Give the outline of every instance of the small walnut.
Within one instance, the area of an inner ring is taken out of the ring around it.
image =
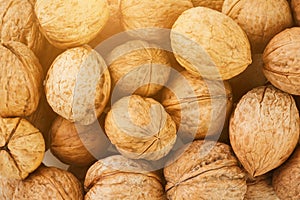
[[[273,85],[282,90],[291,94],[300,95],[300,50],[300,27],[293,27],[285,30],[276,35],[269,43],[266,48],[263,55],[264,64],[264,73],[267,78]]]
[[[300,150],[300,146],[298,146],[292,156],[281,166],[277,169],[275,171],[273,177],[273,185],[276,193],[280,199],[299,200],[300,198]]]
[[[201,6],[210,8],[221,12],[224,0],[208,0],[210,1],[206,0],[192,0],[192,2],[195,8],[196,7]]]
[[[30,124],[27,120],[19,118],[0,118],[0,177],[16,179],[24,179],[40,165],[43,159],[45,150],[45,145],[43,137],[39,130]]]
[[[162,185],[162,181],[158,175],[148,170],[149,166],[144,163],[137,161],[131,160],[119,155],[115,155],[98,161],[94,165],[90,167],[87,173],[85,181],[85,189],[86,191],[85,200],[109,200],[120,199],[125,200],[138,199],[161,200],[165,200],[164,190]]]
[[[300,26],[300,1],[298,0],[291,0],[291,10],[292,8],[295,24],[298,26]]]
[[[255,177],[266,173],[282,164],[287,159],[294,149],[297,144],[299,136],[299,114],[294,100],[292,96],[277,89],[271,86],[261,86],[250,91],[245,95],[242,98],[237,105],[235,110],[231,118],[229,130],[230,142],[234,151],[241,163],[251,176]]]
[[[113,105],[106,117],[105,122],[105,131],[110,140],[116,147],[120,153],[129,158],[136,159],[158,160],[168,154],[172,148],[176,140],[176,125],[170,116],[164,109],[160,103],[150,98],[146,98],[136,95],[123,97]]]
[[[33,53],[28,47],[23,44],[19,42],[8,42],[0,44],[0,55],[1,59],[0,66],[0,83],[3,87],[0,87],[0,116],[5,117],[27,116],[33,113],[37,109],[41,93],[43,72],[38,60]]]
[[[72,122],[79,122],[80,124],[87,125],[95,122],[104,109],[109,99],[111,83],[109,72],[105,62],[99,54],[89,46],[85,45],[85,46],[78,47],[66,50],[56,58],[49,70],[46,78],[45,91],[48,103],[57,114]]]
[[[203,7],[197,7],[185,11],[177,20],[174,24],[171,31],[171,43],[175,56],[180,64],[190,72],[196,75],[211,79],[220,79],[227,80],[243,72],[251,62],[251,56],[250,45],[246,35],[240,27],[229,17],[217,11]]]
[[[183,147],[176,152],[176,156],[169,160],[164,170],[164,174],[167,182],[166,189],[168,199],[176,200],[187,199],[195,200],[201,199],[205,200],[234,199],[243,199],[246,192],[246,181],[244,172],[240,168],[237,160],[233,154],[230,147],[228,145],[216,142],[210,141],[196,140],[188,146]]]

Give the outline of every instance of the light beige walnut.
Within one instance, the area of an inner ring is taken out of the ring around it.
[[[293,13],[295,24],[298,26],[300,26],[300,1],[298,0],[292,0],[291,3],[291,8]]]
[[[237,105],[235,110],[231,118],[229,130],[230,142],[235,153],[243,166],[252,177],[262,175],[281,165],[289,156],[293,151],[298,142],[299,134],[299,114],[294,100],[292,96],[277,89],[272,86],[261,86],[250,91],[245,95],[242,98]]]
[[[120,153],[129,158],[136,159],[158,160],[168,154],[172,148],[176,140],[176,124],[160,103],[150,98],[146,98],[136,95],[124,97],[112,105],[111,109],[108,113],[105,120],[105,131],[110,140],[116,147]]]
[[[86,191],[85,200],[109,200],[120,199],[125,200],[138,199],[161,200],[165,200],[164,190],[162,185],[162,181],[158,175],[154,173],[149,171],[149,166],[144,163],[137,161],[131,160],[119,155],[116,155],[100,160],[90,167],[87,173],[85,181],[85,189]]]
[[[281,31],[288,27],[291,27],[293,23],[291,12],[288,2],[285,0],[250,0],[252,1],[244,0],[225,0],[222,9],[223,13],[229,16],[237,22],[246,33],[249,39],[251,45],[252,51],[257,53],[261,53],[271,38]]]
[[[251,54],[250,45],[247,37],[243,30],[229,17],[217,11],[203,7],[197,7],[185,11],[177,20],[174,24],[171,31],[171,43],[174,54],[179,63],[191,73],[205,78],[214,79],[220,79],[227,80],[243,72],[252,61],[251,58]]]
[[[18,185],[21,181],[17,179],[13,179],[3,178],[0,177],[0,199],[3,200],[12,200],[15,191],[18,186]]]
[[[221,12],[224,0],[192,0],[192,2],[194,6],[194,7],[201,6],[210,8]]]
[[[263,71],[268,80],[275,86],[280,89],[288,93],[296,95],[300,95],[300,50],[300,27],[293,27],[285,30],[276,35],[269,43],[266,48],[263,55],[264,65]]]
[[[42,0],[36,0],[35,7],[35,12],[41,26],[41,30],[45,36],[51,44],[58,48],[65,49],[74,47],[82,45],[87,43],[94,39],[97,35],[103,28],[107,22],[109,17],[109,9],[106,0],[58,0],[54,1]]]
[[[109,72],[105,62],[99,54],[89,46],[85,45],[85,46],[78,47],[66,50],[56,58],[49,70],[45,82],[45,91],[48,103],[57,114],[72,122],[77,122],[84,125],[90,124],[97,120],[104,109],[109,99],[111,83]]]
[[[192,139],[203,139],[207,136],[210,136],[220,134],[222,130],[232,105],[232,97],[230,85],[227,82],[219,81],[206,80],[200,77],[195,76],[186,71],[183,71],[174,78],[170,82],[162,92],[162,104],[175,122],[180,133],[185,137]]]
[[[27,116],[32,114],[37,108],[39,103],[42,87],[42,82],[43,72],[38,60],[32,51],[28,47],[23,44],[19,42],[8,42],[0,44],[0,55],[1,59],[0,66],[0,98],[0,116],[4,117]]]
[[[178,150],[173,158],[168,161],[164,169],[164,175],[167,181],[166,190],[168,199],[173,200],[182,200],[186,199],[193,200],[204,199],[202,200],[236,199],[243,200],[247,188],[245,174],[239,166],[238,161],[232,152],[230,146],[222,143],[218,143],[211,141],[198,140]]]
[[[155,44],[151,44],[147,42],[139,40],[133,40],[125,43],[113,49],[106,59],[110,73],[112,81],[112,86],[114,90],[114,94],[120,96],[125,96],[133,94],[137,94],[143,96],[152,96],[158,92],[168,80],[171,68],[171,64],[167,52]]]
[[[15,179],[24,179],[40,165],[43,159],[45,150],[45,143],[42,135],[38,129],[37,129],[26,120],[21,118],[0,118],[0,177]]]

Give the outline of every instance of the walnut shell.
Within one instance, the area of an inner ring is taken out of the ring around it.
[[[165,200],[164,190],[162,185],[161,180],[155,173],[148,171],[148,166],[143,163],[137,161],[131,160],[119,155],[115,155],[98,161],[94,165],[90,167],[87,173],[85,181],[85,189],[87,193],[85,196],[85,200],[95,200],[106,199],[104,200],[121,199],[123,200],[138,199]]]
[[[188,199],[192,200],[201,199],[205,200],[224,199],[243,199],[246,192],[246,182],[245,175],[238,165],[238,161],[233,154],[229,145],[210,141],[196,140],[188,146],[178,150],[175,157],[168,161],[167,165],[164,169],[164,173],[167,183],[166,188],[168,200],[174,199],[178,200],[183,199]]]
[[[208,0],[210,1],[204,0],[192,0],[192,2],[195,8],[196,7],[201,6],[210,8],[221,12],[224,0]]]
[[[300,192],[299,194],[300,188],[300,147],[298,146],[293,154],[286,163],[285,163],[277,169],[275,171],[273,177],[273,185],[276,193],[280,199],[299,200],[300,198]]]
[[[300,95],[300,50],[300,27],[292,27],[294,28],[287,29],[281,32],[274,37],[267,46],[264,52],[263,57],[264,63],[264,67],[263,71],[268,80],[276,87],[282,90],[291,94]]]
[[[43,72],[38,60],[33,53],[28,47],[23,44],[19,42],[8,42],[0,44],[0,54],[1,58],[0,69],[1,74],[0,77],[0,83],[3,87],[0,87],[0,116],[5,117],[27,116],[33,113],[37,109],[41,93]]]
[[[57,0],[53,2],[46,0],[36,0],[35,7],[35,12],[41,26],[41,30],[50,43],[54,46],[58,48],[65,49],[74,47],[82,45],[87,43],[94,39],[97,35],[102,29],[107,22],[109,17],[109,11],[108,6],[106,1],[102,0]]]
[[[237,105],[235,110],[231,118],[229,130],[230,142],[234,151],[241,163],[251,176],[255,177],[266,173],[282,164],[287,159],[294,149],[297,144],[299,136],[299,114],[293,97],[271,86],[261,86],[250,91],[245,95],[242,98]]]
[[[194,139],[203,139],[207,136],[215,135],[221,132],[225,122],[226,118],[229,114],[232,105],[231,98],[231,90],[230,86],[227,82],[219,81],[206,80],[200,77],[195,76],[186,71],[183,71],[175,78],[171,80],[166,89],[162,90],[162,104],[175,122],[180,133],[181,133],[186,137]]]
[[[1,178],[0,176],[0,199],[5,200],[12,200],[15,191],[18,186],[18,185],[21,181],[17,179],[13,179]]]
[[[250,45],[246,35],[240,27],[229,17],[217,11],[203,7],[197,7],[185,11],[177,20],[174,24],[171,31],[171,43],[173,51],[179,63],[191,73],[205,78],[214,79],[220,79],[227,80],[243,72],[251,62],[251,56]]]
[[[80,124],[87,125],[95,122],[104,109],[109,99],[111,82],[109,72],[103,59],[96,51],[86,45],[79,47],[68,49],[57,57],[50,68],[47,74],[45,86],[45,91],[48,103],[57,114],[72,122],[79,122]]]
[[[104,155],[109,144],[108,140],[102,130],[98,122],[98,121],[90,125],[86,126],[75,124],[59,116],[55,120],[52,125],[50,133],[50,150],[58,159],[64,163],[71,165],[83,166],[87,166],[93,163],[99,158]]]
[[[132,93],[143,96],[151,96],[155,94],[165,85],[168,80],[170,72],[171,66],[167,52],[157,46],[157,45],[148,43],[144,41],[138,40],[134,40],[125,43],[113,49],[106,59],[109,66],[109,69],[112,81],[112,85],[114,88],[114,94],[121,96],[127,96],[132,94]]]
[[[247,35],[251,45],[252,51],[257,53],[261,53],[271,38],[281,31],[288,27],[291,27],[293,23],[291,12],[288,2],[285,0],[274,0],[270,1],[260,0],[225,0],[222,8],[222,12],[230,17],[240,25]]]
[[[158,160],[168,154],[172,148],[176,140],[176,124],[166,112],[161,104],[150,98],[146,98],[136,95],[124,97],[116,102],[108,113],[105,120],[105,131],[110,140],[116,147],[120,153],[129,158],[136,159]]]
[[[30,124],[27,120],[19,118],[0,118],[0,177],[16,179],[24,179],[39,166],[42,162],[45,150],[45,145],[43,137],[39,130]]]
[[[298,0],[291,0],[291,8],[293,13],[295,24],[298,26],[300,26],[300,1]]]

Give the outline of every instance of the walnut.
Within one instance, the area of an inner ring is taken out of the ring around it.
[[[48,72],[45,83],[45,91],[48,103],[57,114],[72,122],[79,122],[80,124],[87,125],[93,123],[100,116],[108,101],[110,93],[110,87],[111,85],[109,72],[103,59],[96,51],[86,45],[84,46],[78,47],[67,50],[58,56],[53,63]]]
[[[1,58],[0,69],[1,74],[0,77],[0,82],[3,87],[0,87],[0,116],[4,117],[27,116],[33,113],[37,109],[41,93],[43,72],[38,60],[33,53],[28,47],[23,44],[19,42],[8,42],[0,44],[0,54]]]
[[[45,150],[45,145],[43,137],[39,130],[30,124],[27,120],[20,118],[0,118],[0,177],[16,179],[24,179],[40,165],[43,159],[44,154]]]
[[[166,200],[164,193],[161,178],[154,173],[149,171],[147,165],[143,163],[137,161],[131,160],[119,155],[115,155],[98,161],[94,165],[90,167],[87,173],[85,181],[85,189],[86,191],[85,200],[116,199],[125,199],[123,200],[137,199]]]
[[[116,147],[120,153],[129,158],[136,159],[158,160],[168,154],[172,148],[176,140],[176,124],[166,112],[161,104],[150,98],[146,98],[136,95],[123,97],[113,105],[106,117],[105,122],[105,131],[110,140]]]
[[[134,40],[125,43],[113,49],[106,59],[109,66],[109,70],[111,75],[112,83],[113,88],[114,86],[114,94],[121,96],[125,96],[133,94],[131,93],[137,94],[143,96],[151,96],[158,92],[168,80],[170,72],[171,66],[168,55],[165,51],[158,46],[154,44],[150,44],[146,42],[139,40]]]
[[[230,86],[227,82],[219,81],[206,80],[200,77],[195,76],[186,71],[183,71],[175,78],[171,80],[166,89],[162,90],[162,104],[175,122],[180,133],[185,137],[194,139],[203,139],[207,136],[210,136],[220,134],[224,125],[225,120],[229,113],[232,105],[231,98],[231,90]]]
[[[235,153],[244,167],[251,176],[255,177],[266,173],[279,166],[287,159],[294,149],[297,144],[299,136],[299,114],[293,97],[271,86],[261,86],[250,91],[245,95],[242,98],[237,105],[230,121],[229,133],[230,137],[230,142]]]
[[[300,67],[299,69],[300,61],[300,50],[299,52],[300,44],[300,27],[292,27],[294,28],[287,29],[281,32],[274,37],[267,46],[265,50],[263,56],[264,64],[264,73],[267,78],[273,85],[282,90],[291,94],[300,95]]]
[[[57,0],[53,2],[46,0],[36,0],[35,7],[35,12],[41,26],[41,30],[50,43],[54,46],[58,48],[65,49],[74,47],[79,46],[85,44],[89,42],[96,37],[98,33],[102,30],[104,26],[107,22],[109,17],[109,11],[108,6],[106,1],[102,0]]]
[[[277,169],[275,171],[273,177],[273,185],[276,193],[280,199],[299,200],[300,198],[300,192],[299,194],[300,188],[300,147],[298,146],[292,156],[281,166]]]
[[[177,20],[174,24],[171,31],[171,43],[173,51],[179,63],[191,73],[205,78],[214,79],[220,79],[227,80],[243,72],[251,62],[251,56],[250,45],[246,35],[240,27],[229,17],[217,11],[203,7],[197,7],[185,11]]]
[[[5,200],[12,200],[15,191],[18,186],[18,185],[21,181],[17,179],[13,179],[1,178],[0,176],[0,199]]]
[[[194,7],[201,6],[210,8],[221,12],[224,0],[208,0],[210,1],[204,0],[192,0],[192,2],[194,6]]]
[[[167,182],[166,187],[167,195],[168,199],[213,199],[243,199],[246,192],[246,182],[245,175],[238,165],[238,161],[233,154],[230,147],[228,145],[216,142],[210,141],[196,140],[188,146],[186,146],[178,150],[173,158],[169,160],[164,170],[164,174]]]
[[[292,8],[295,24],[298,26],[300,26],[300,1],[298,0],[292,0],[291,3],[291,10]]]
[[[288,27],[292,26],[293,22],[291,13],[289,5],[286,0],[274,0],[270,1],[258,0],[254,0],[250,1],[246,0],[225,0],[222,9],[223,13],[229,16],[237,22],[246,33],[249,39],[251,45],[252,51],[257,53],[261,53],[271,38],[281,31]]]

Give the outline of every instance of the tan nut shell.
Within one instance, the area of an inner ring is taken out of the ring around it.
[[[150,98],[146,98],[136,95],[124,97],[115,103],[107,115],[105,121],[105,130],[110,140],[116,147],[120,153],[129,158],[136,159],[158,160],[169,153],[173,146],[176,140],[176,124],[166,112],[161,104]]]
[[[194,6],[194,7],[201,6],[210,8],[221,12],[224,0],[192,0],[192,2]]]
[[[275,86],[280,89],[291,94],[300,95],[300,27],[296,27],[287,29],[276,35],[270,42],[267,46],[265,50],[263,55],[264,65],[264,69],[263,71],[268,80]]]
[[[229,17],[217,11],[203,7],[197,7],[185,11],[177,20],[174,24],[171,31],[171,44],[176,58],[180,64],[190,72],[196,75],[211,79],[220,79],[227,80],[239,74],[246,69],[249,64],[251,64],[251,56],[250,45],[246,35],[240,27]]]
[[[164,89],[162,92],[162,103],[166,110],[170,115],[179,129],[179,132],[184,134],[186,137],[198,139],[203,139],[207,136],[221,133],[226,118],[229,114],[232,104],[231,90],[230,86],[227,82],[207,80],[193,75],[186,71],[182,72],[168,84],[168,89]]]
[[[39,130],[32,126],[27,120],[19,118],[0,118],[0,177],[10,178],[15,179],[24,179],[40,165],[43,159],[45,150],[45,143],[42,135]]]
[[[238,165],[238,161],[233,154],[230,147],[225,144],[209,141],[197,140],[182,149],[178,150],[175,157],[168,161],[167,165],[164,169],[164,175],[167,181],[166,188],[168,199],[180,200],[187,199],[193,200],[204,199],[202,200],[237,199],[242,200],[246,191],[246,184],[245,175]]]
[[[85,181],[85,189],[87,193],[84,200],[107,200],[122,199],[126,200],[137,199],[162,200],[165,200],[164,190],[160,179],[157,175],[151,172],[147,171],[147,165],[140,163],[137,161],[131,160],[119,155],[115,155],[98,161],[94,165],[90,167],[87,173]]]
[[[245,32],[249,39],[251,46],[253,52],[261,53],[264,49],[267,44],[271,39],[275,35],[286,28],[292,26],[293,21],[289,5],[287,0],[247,0],[225,0],[223,5],[222,12],[229,16],[237,22]]]
[[[300,26],[300,1],[298,0],[291,0],[291,8],[293,13],[295,24],[298,26]]]
[[[108,6],[106,0],[58,0],[54,1],[44,0],[36,0],[35,8],[35,12],[40,23],[41,29],[45,36],[52,45],[58,48],[64,49],[79,46],[85,44],[89,42],[97,36],[98,32],[100,32],[106,23],[109,17],[109,11]]]
[[[4,117],[27,116],[31,114],[36,110],[38,106],[41,93],[43,72],[38,60],[33,53],[28,47],[23,44],[19,42],[9,42],[0,44],[0,54],[1,58],[0,69],[0,98],[0,116]]]
[[[131,95],[132,93],[143,96],[151,96],[157,93],[165,84],[168,80],[170,72],[171,66],[168,56],[167,52],[162,49],[157,45],[148,43],[144,41],[138,40],[132,40],[121,45],[112,50],[106,59],[109,66],[109,70],[111,75],[112,83],[113,88],[114,86],[114,93],[120,96],[122,95],[124,96]]]
[[[261,86],[250,91],[239,101],[230,121],[229,133],[230,138],[230,142],[235,153],[241,163],[251,176],[255,177],[266,173],[282,164],[290,155],[298,142],[299,134],[299,114],[293,97],[271,86]]]
[[[107,103],[109,98],[111,81],[110,83],[110,76],[104,60],[96,51],[86,45],[84,46],[78,47],[67,50],[56,58],[49,70],[46,78],[45,91],[48,103],[57,114],[72,122],[79,122],[80,124],[87,125],[93,123],[99,117]]]
[[[15,191],[18,186],[18,185],[21,181],[17,179],[13,179],[1,178],[0,176],[0,199],[5,200],[12,200]]]

